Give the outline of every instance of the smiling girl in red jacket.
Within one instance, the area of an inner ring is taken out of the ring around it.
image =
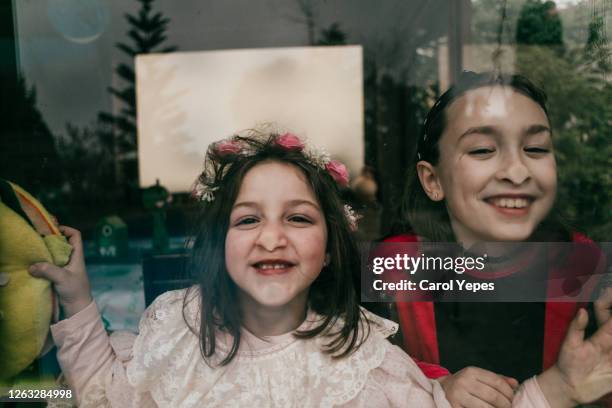
[[[422,137],[418,141],[416,157],[408,176],[401,217],[411,225],[400,234],[387,238],[384,242],[457,242],[466,250],[477,248],[483,242],[519,242],[523,241],[584,242],[573,253],[567,254],[559,268],[549,271],[549,279],[555,275],[602,273],[602,252],[583,235],[569,231],[559,220],[554,209],[557,190],[557,173],[552,134],[544,93],[521,75],[503,76],[465,72],[459,81],[439,98],[427,116]],[[432,378],[439,378],[453,406],[510,406],[517,383],[541,372],[540,379],[555,369],[562,343],[569,326],[581,305],[574,302],[470,303],[396,302],[397,309],[404,336],[403,343],[409,354],[423,361],[422,370]],[[601,326],[609,319],[612,290],[608,289],[595,305],[596,320]],[[539,287],[543,299],[550,294],[551,287]],[[434,365],[448,367],[452,375]]]

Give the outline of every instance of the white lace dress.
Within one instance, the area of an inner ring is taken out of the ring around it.
[[[291,333],[260,339],[244,329],[238,355],[227,366],[210,368],[201,357],[198,338],[185,323],[183,316],[183,301],[185,290],[163,293],[145,312],[139,325],[140,335],[118,331],[109,337],[105,332],[95,302],[75,315],[52,326],[51,330],[58,349],[58,359],[68,383],[75,392],[80,407],[326,407],[339,406],[362,407],[450,407],[438,382],[426,378],[408,355],[385,338],[397,331],[396,324],[371,314],[371,334],[356,352],[345,358],[333,359],[319,350],[325,339],[320,337],[304,340],[296,339]],[[523,406],[547,407],[536,382],[521,389]],[[198,323],[199,299],[193,298],[184,312],[190,323]],[[222,356],[227,349],[228,338],[221,336],[217,341]],[[310,314],[300,329],[308,328],[318,316]]]

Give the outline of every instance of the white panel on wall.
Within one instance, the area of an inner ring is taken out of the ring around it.
[[[138,145],[140,185],[144,187],[154,184],[157,179],[172,192],[187,192],[201,170],[205,152],[209,143],[264,123],[275,123],[280,130],[289,130],[304,138],[310,143],[326,149],[332,156],[345,162],[352,174],[357,173],[363,164],[364,151],[363,118],[363,84],[362,51],[361,46],[332,46],[231,50],[140,55],[136,60],[138,124]]]

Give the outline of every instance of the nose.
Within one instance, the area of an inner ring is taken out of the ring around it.
[[[502,162],[499,170],[497,174],[498,179],[508,181],[516,185],[520,185],[531,179],[530,171],[520,154],[508,154]]]
[[[282,225],[278,225],[277,223],[267,222],[261,227],[260,232],[257,238],[256,244],[261,247],[267,251],[271,252],[278,248],[286,247],[287,243],[287,237],[283,228]]]

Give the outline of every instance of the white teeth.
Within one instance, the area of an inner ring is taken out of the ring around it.
[[[281,269],[288,268],[290,265],[282,263],[283,264],[259,264],[257,267],[260,269]]]
[[[528,206],[528,200],[521,198],[495,198],[490,201],[496,206],[504,208],[524,208]]]

